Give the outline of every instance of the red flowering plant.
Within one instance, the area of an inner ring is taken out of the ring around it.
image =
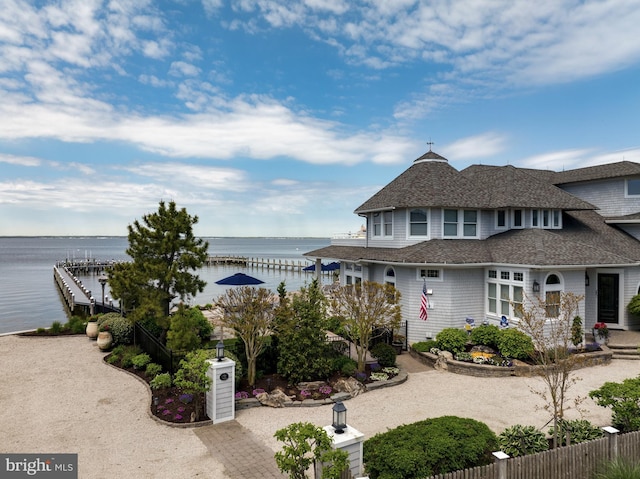
[[[593,329],[594,331],[594,336],[596,335],[600,337],[601,338],[607,339],[609,335],[609,330],[607,326],[604,322],[596,322]]]

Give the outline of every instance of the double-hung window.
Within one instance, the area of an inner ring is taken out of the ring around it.
[[[477,237],[478,231],[478,210],[467,210],[445,209],[443,211],[443,237]]]
[[[372,217],[373,233],[373,237],[379,237],[377,238],[386,237],[391,238],[393,235],[393,211],[384,211],[380,212],[373,213]]]
[[[412,237],[418,236],[421,237],[426,237],[429,235],[428,222],[428,211],[425,209],[419,208],[415,208],[410,210],[409,215],[409,236]]]

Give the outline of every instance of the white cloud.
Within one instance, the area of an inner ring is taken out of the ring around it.
[[[0,163],[5,163],[15,165],[30,167],[36,167],[41,165],[42,161],[37,158],[26,156],[16,156],[5,154],[0,154]]]
[[[635,147],[616,151],[603,153],[590,149],[573,149],[554,151],[520,160],[518,164],[524,167],[546,169],[557,171],[593,166],[623,161],[630,161],[640,163],[640,147]]]
[[[169,74],[175,76],[196,76],[200,73],[200,69],[194,65],[181,61],[174,61],[170,67]]]
[[[491,157],[500,153],[505,149],[506,138],[502,135],[494,132],[487,132],[482,134],[460,139],[442,148],[442,151],[446,157],[457,160],[461,160],[483,158]]]

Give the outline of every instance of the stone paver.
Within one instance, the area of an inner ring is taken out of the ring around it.
[[[226,475],[231,479],[243,479],[253,477],[259,477],[263,479],[287,479],[277,468],[274,457],[274,452],[258,440],[250,431],[234,420],[194,429],[194,433],[198,436],[213,456],[224,465]]]

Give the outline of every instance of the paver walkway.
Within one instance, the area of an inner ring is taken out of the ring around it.
[[[247,429],[234,420],[213,425],[195,428],[194,432],[204,444],[215,459],[224,465],[226,475],[231,479],[244,479],[258,476],[262,479],[287,479],[285,475],[280,472],[275,463],[274,452],[262,443]]]

